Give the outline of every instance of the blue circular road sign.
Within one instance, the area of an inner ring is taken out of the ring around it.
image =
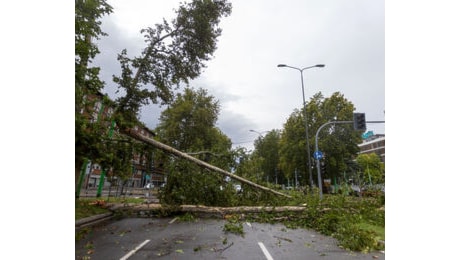
[[[318,160],[323,158],[323,155],[321,151],[315,151],[313,155],[314,155],[314,158]]]

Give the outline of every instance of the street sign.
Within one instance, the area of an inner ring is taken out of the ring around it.
[[[318,160],[323,158],[323,155],[321,151],[315,151],[314,154],[313,153],[315,159]]]
[[[373,131],[369,131],[367,132],[362,134],[362,139],[366,139],[374,135]]]

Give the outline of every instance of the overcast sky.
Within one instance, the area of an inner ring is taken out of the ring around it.
[[[259,136],[250,129],[261,132],[276,129],[281,129],[291,113],[302,106],[302,91],[299,71],[288,68],[277,68],[280,63],[302,68],[318,64],[325,64],[325,68],[314,68],[305,70],[303,74],[307,101],[316,93],[320,91],[327,97],[336,91],[340,92],[356,106],[356,112],[366,113],[366,121],[385,121],[385,18],[383,0],[352,0],[348,1],[336,0],[250,0],[232,0],[233,9],[232,14],[221,21],[222,34],[218,41],[218,47],[213,59],[209,62],[200,77],[190,83],[191,87],[207,89],[221,104],[221,111],[217,126],[236,144],[253,150],[252,142]],[[180,1],[172,0],[132,0],[128,1],[116,0],[107,0],[114,9],[113,13],[103,18],[102,29],[110,36],[103,37],[98,43],[101,52],[95,60],[94,64],[101,67],[101,76],[107,84],[104,92],[114,99],[116,88],[111,79],[113,74],[119,75],[120,67],[116,58],[123,48],[127,48],[129,57],[137,56],[146,46],[140,33],[141,28],[152,27],[164,18],[169,21],[174,17],[174,9],[178,7]],[[155,128],[162,109],[157,104],[143,108],[141,120],[150,128]],[[368,124],[368,130],[378,134],[385,134],[385,124]]]

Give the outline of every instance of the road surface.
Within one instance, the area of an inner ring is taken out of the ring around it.
[[[129,218],[110,222],[107,225],[96,227],[86,237],[75,244],[76,259],[89,259],[94,260],[101,259],[120,259],[124,260],[157,259],[263,259],[269,260],[274,259],[344,260],[353,259],[385,259],[384,252],[375,252],[367,254],[347,251],[337,246],[337,241],[331,237],[325,236],[309,230],[301,229],[289,229],[281,224],[267,224],[243,222],[244,235],[224,232],[223,228],[227,221],[215,219],[199,219],[192,221],[181,221],[177,218]]]

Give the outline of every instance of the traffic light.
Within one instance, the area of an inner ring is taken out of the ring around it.
[[[324,176],[326,173],[326,164],[324,161],[320,163],[321,174]]]
[[[354,129],[360,131],[366,131],[366,124],[365,113],[354,113],[353,115],[353,119]]]

